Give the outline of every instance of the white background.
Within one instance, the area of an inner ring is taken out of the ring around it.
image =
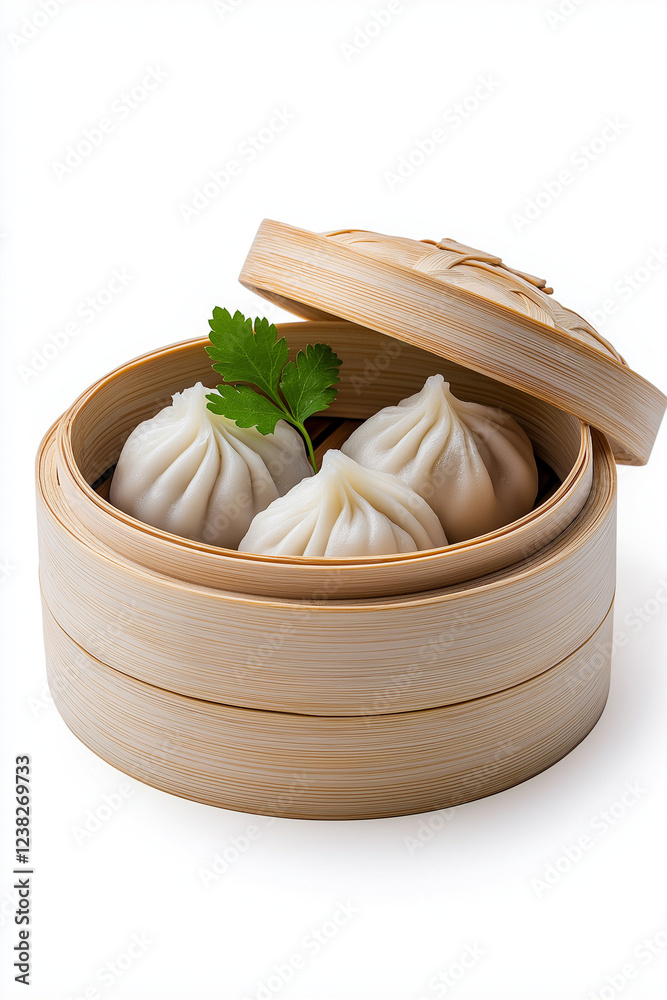
[[[44,431],[87,385],[126,359],[163,344],[204,334],[213,305],[256,308],[235,281],[256,228],[264,215],[315,230],[356,226],[421,238],[449,236],[500,254],[509,264],[547,277],[564,303],[591,317],[636,369],[666,388],[664,320],[666,281],[664,2],[435,2],[404,0],[381,30],[363,28],[386,2],[170,2],[71,0],[46,19],[34,0],[2,3],[4,187],[1,220],[4,284],[2,600],[5,608],[2,775],[4,848],[0,857],[1,980],[5,997],[67,998],[95,987],[103,1000],[223,1000],[244,997],[523,1000],[663,997],[667,980],[664,611],[667,596],[664,537],[665,432],[647,468],[620,470],[617,626],[628,640],[616,653],[610,702],[597,728],[568,758],[520,787],[446,813],[367,822],[268,821],[183,801],[132,781],[93,755],[69,733],[47,696],[40,626],[32,474],[34,454]],[[28,751],[34,758],[34,986],[14,985],[11,951],[14,942],[10,794],[14,756]],[[206,887],[201,872],[254,824],[261,832],[250,848]],[[195,215],[182,208],[232,158],[243,169]],[[272,120],[275,108],[294,118],[252,161],[240,148]],[[388,176],[439,126],[447,137],[405,180]],[[356,911],[317,954],[303,940],[343,905]],[[105,117],[113,124],[98,147],[65,172],[57,165]],[[82,301],[103,291],[117,268],[129,283],[89,322]],[[99,972],[126,952],[135,932],[152,942],[119,979]],[[306,963],[282,988],[262,994],[261,986],[298,951]],[[152,68],[162,80],[132,111],[120,111],[124,98]],[[84,841],[78,831],[106,800],[123,804]],[[68,341],[41,364],[44,348],[72,322]],[[560,192],[552,182],[566,168],[573,180]],[[526,223],[527,204],[541,192],[541,204]],[[576,843],[586,835],[592,844],[577,861]],[[594,148],[608,118],[617,124]],[[409,848],[421,830],[425,846]],[[554,885],[539,888],[549,870]]]

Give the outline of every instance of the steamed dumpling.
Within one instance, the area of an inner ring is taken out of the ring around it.
[[[213,391],[198,384],[174,395],[172,404],[136,427],[124,445],[111,483],[110,500],[113,505],[137,519],[171,533],[217,546],[235,548],[256,514],[313,472],[299,433],[283,420],[278,423],[273,434],[263,435],[255,428],[241,428],[233,421],[208,409],[206,395]]]
[[[333,557],[386,555],[446,546],[447,540],[439,520],[426,502],[397,477],[367,470],[338,450],[329,450],[324,457],[321,470],[312,478],[303,481],[256,516],[239,545],[239,551],[282,556]]]
[[[456,399],[441,374],[429,377],[421,391],[393,406],[384,408],[358,427],[343,446],[343,452],[368,469],[395,474],[427,501],[439,517],[450,543],[461,541],[492,531],[521,517],[532,509],[538,489],[538,475],[531,442],[521,427],[504,410]]]

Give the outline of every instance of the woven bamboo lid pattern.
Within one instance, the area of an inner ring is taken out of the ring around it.
[[[609,437],[617,462],[642,466],[648,460],[667,402],[661,391],[633,371],[616,350],[582,318],[556,301],[544,280],[506,266],[500,258],[449,239],[421,241],[355,230],[316,234],[270,220],[263,220],[239,276],[243,285],[308,319],[340,317],[417,346],[543,399],[603,431]]]

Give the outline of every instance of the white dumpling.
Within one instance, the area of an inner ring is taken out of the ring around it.
[[[324,456],[321,469],[315,476],[300,483],[256,516],[238,550],[268,555],[320,557],[358,557],[401,553],[446,546],[447,540],[438,518],[425,501],[397,477],[367,470],[338,450],[329,450]]]
[[[537,494],[538,476],[532,445],[526,434],[513,418],[500,409],[456,399],[441,374],[429,377],[421,391],[393,406],[384,408],[358,427],[343,446],[343,451],[365,467],[397,475],[427,501],[439,517],[451,544],[490,532],[523,516],[532,509]]]
[[[116,507],[143,522],[180,536],[222,547],[235,548],[256,514],[303,479],[314,474],[299,433],[284,421],[279,421],[273,434],[263,435],[255,428],[241,428],[233,421],[208,409],[206,395],[214,391],[198,384],[174,395],[172,404],[136,427],[124,444],[111,484],[110,501]]]

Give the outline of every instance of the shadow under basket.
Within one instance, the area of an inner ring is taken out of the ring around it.
[[[331,410],[312,424],[319,451],[340,445],[357,421],[419,390],[427,376],[441,372],[461,398],[503,407],[517,419],[533,442],[543,478],[537,506],[522,519],[484,536],[433,551],[359,559],[295,559],[240,553],[182,539],[138,522],[107,503],[109,475],[131,430],[190,384],[214,381],[202,339],[153,352],[120,368],[88,389],[45,436],[37,460],[40,568],[49,677],[55,703],[71,730],[101,757],[130,775],[172,793],[218,806],[283,816],[338,819],[382,817],[445,807],[501,790],[536,774],[565,755],[588,733],[602,711],[608,688],[615,571],[615,464],[606,437],[550,404],[427,352],[346,322],[316,322],[280,325],[293,353],[313,342],[329,343],[344,360],[339,396]]]

